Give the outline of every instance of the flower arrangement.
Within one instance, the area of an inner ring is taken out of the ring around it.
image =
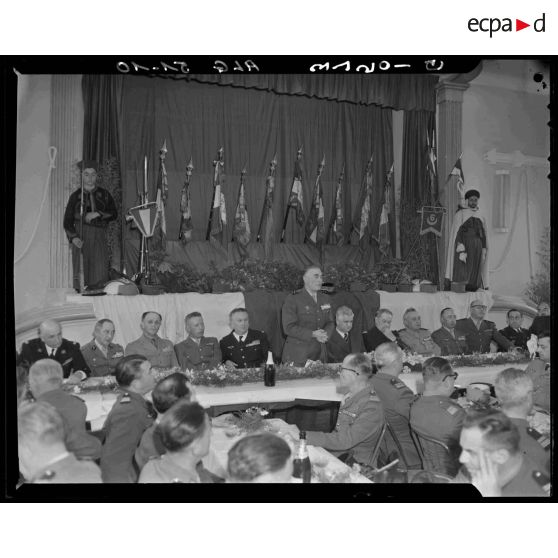
[[[264,420],[269,414],[268,410],[255,406],[253,406],[243,411],[238,411],[233,413],[230,420],[231,420],[232,425],[236,426],[239,431],[243,433],[249,434],[257,432],[264,428]]]

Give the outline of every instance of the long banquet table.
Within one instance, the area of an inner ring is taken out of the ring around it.
[[[341,396],[336,390],[336,383],[334,379],[326,377],[282,381],[278,381],[275,387],[266,387],[261,383],[251,383],[222,387],[193,386],[197,400],[205,407],[253,403],[262,403],[289,402],[298,399],[303,399],[329,401],[341,401]],[[87,419],[91,424],[92,430],[97,430],[101,428],[118,395],[114,391],[104,392],[94,390],[80,392],[79,396],[87,403]],[[495,378],[500,371],[510,366],[510,363],[490,366],[454,368],[460,374],[455,384],[460,387],[465,387],[471,383],[480,382],[493,383]],[[422,373],[412,372],[405,374],[401,374],[400,379],[415,393],[420,393],[422,389]]]

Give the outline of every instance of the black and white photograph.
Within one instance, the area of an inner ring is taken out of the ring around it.
[[[17,422],[17,491],[36,484],[112,485],[193,483],[230,485],[243,483],[324,484],[322,495],[364,492],[374,499],[375,490],[429,490],[429,499],[544,498],[551,497],[551,325],[550,128],[551,62],[542,57],[470,56],[146,56],[96,57],[50,64],[32,57],[12,61],[16,76],[15,211],[13,235],[13,305],[16,360],[11,423]]]

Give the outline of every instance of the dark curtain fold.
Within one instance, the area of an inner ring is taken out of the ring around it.
[[[166,158],[169,193],[166,209],[168,240],[178,240],[180,218],[179,207],[181,191],[188,162],[192,156],[194,169],[190,184],[193,227],[193,240],[205,240],[212,197],[213,161],[219,148],[223,146],[226,178],[224,190],[227,207],[227,234],[230,241],[241,169],[247,165],[245,185],[250,226],[255,239],[265,197],[265,180],[271,159],[277,153],[276,185],[273,210],[275,241],[279,240],[293,177],[293,165],[298,147],[303,146],[302,168],[303,172],[304,206],[307,215],[319,162],[325,153],[326,164],[322,177],[326,224],[330,220],[339,172],[345,163],[345,231],[348,238],[364,168],[371,154],[375,156],[374,175],[373,226],[377,227],[385,174],[392,162],[392,109],[315,99],[254,89],[221,86],[189,80],[165,80],[125,75],[123,87],[122,129],[124,146],[122,162],[125,208],[137,204],[137,191],[142,183],[142,159],[145,154],[148,158],[150,190],[156,179],[159,149],[166,138],[168,151]],[[303,228],[297,225],[291,211],[284,241],[291,243],[302,243],[304,238]],[[136,231],[128,231],[129,238],[137,238]]]
[[[390,74],[386,75],[356,74],[347,75],[307,74],[218,74],[202,75],[198,74],[186,76],[182,79],[192,80],[200,82],[256,89],[282,94],[303,96],[326,100],[343,101],[363,105],[374,105],[397,110],[421,110],[436,111],[436,100],[433,91],[439,77],[428,75],[406,75]]]
[[[438,284],[438,266],[436,254],[436,238],[432,232],[423,236],[419,235],[421,218],[418,212],[423,205],[433,205],[438,197],[436,186],[432,187],[428,178],[427,163],[427,133],[432,137],[435,132],[435,113],[428,111],[410,111],[404,113],[403,154],[401,188],[401,216],[400,223],[401,255],[403,259],[409,259],[411,268],[422,268],[422,279],[426,278]]]

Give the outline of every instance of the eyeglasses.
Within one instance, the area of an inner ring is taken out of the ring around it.
[[[454,378],[452,379],[456,380],[458,376],[458,373],[451,373],[453,374],[448,374],[444,376],[442,382],[445,381],[446,378]]]
[[[471,308],[478,308],[487,309],[487,306],[485,305],[473,305],[475,306],[471,306]]]
[[[356,375],[360,375],[360,373],[353,369],[342,367],[340,368],[340,372],[344,370],[346,371],[350,371],[356,374]]]

